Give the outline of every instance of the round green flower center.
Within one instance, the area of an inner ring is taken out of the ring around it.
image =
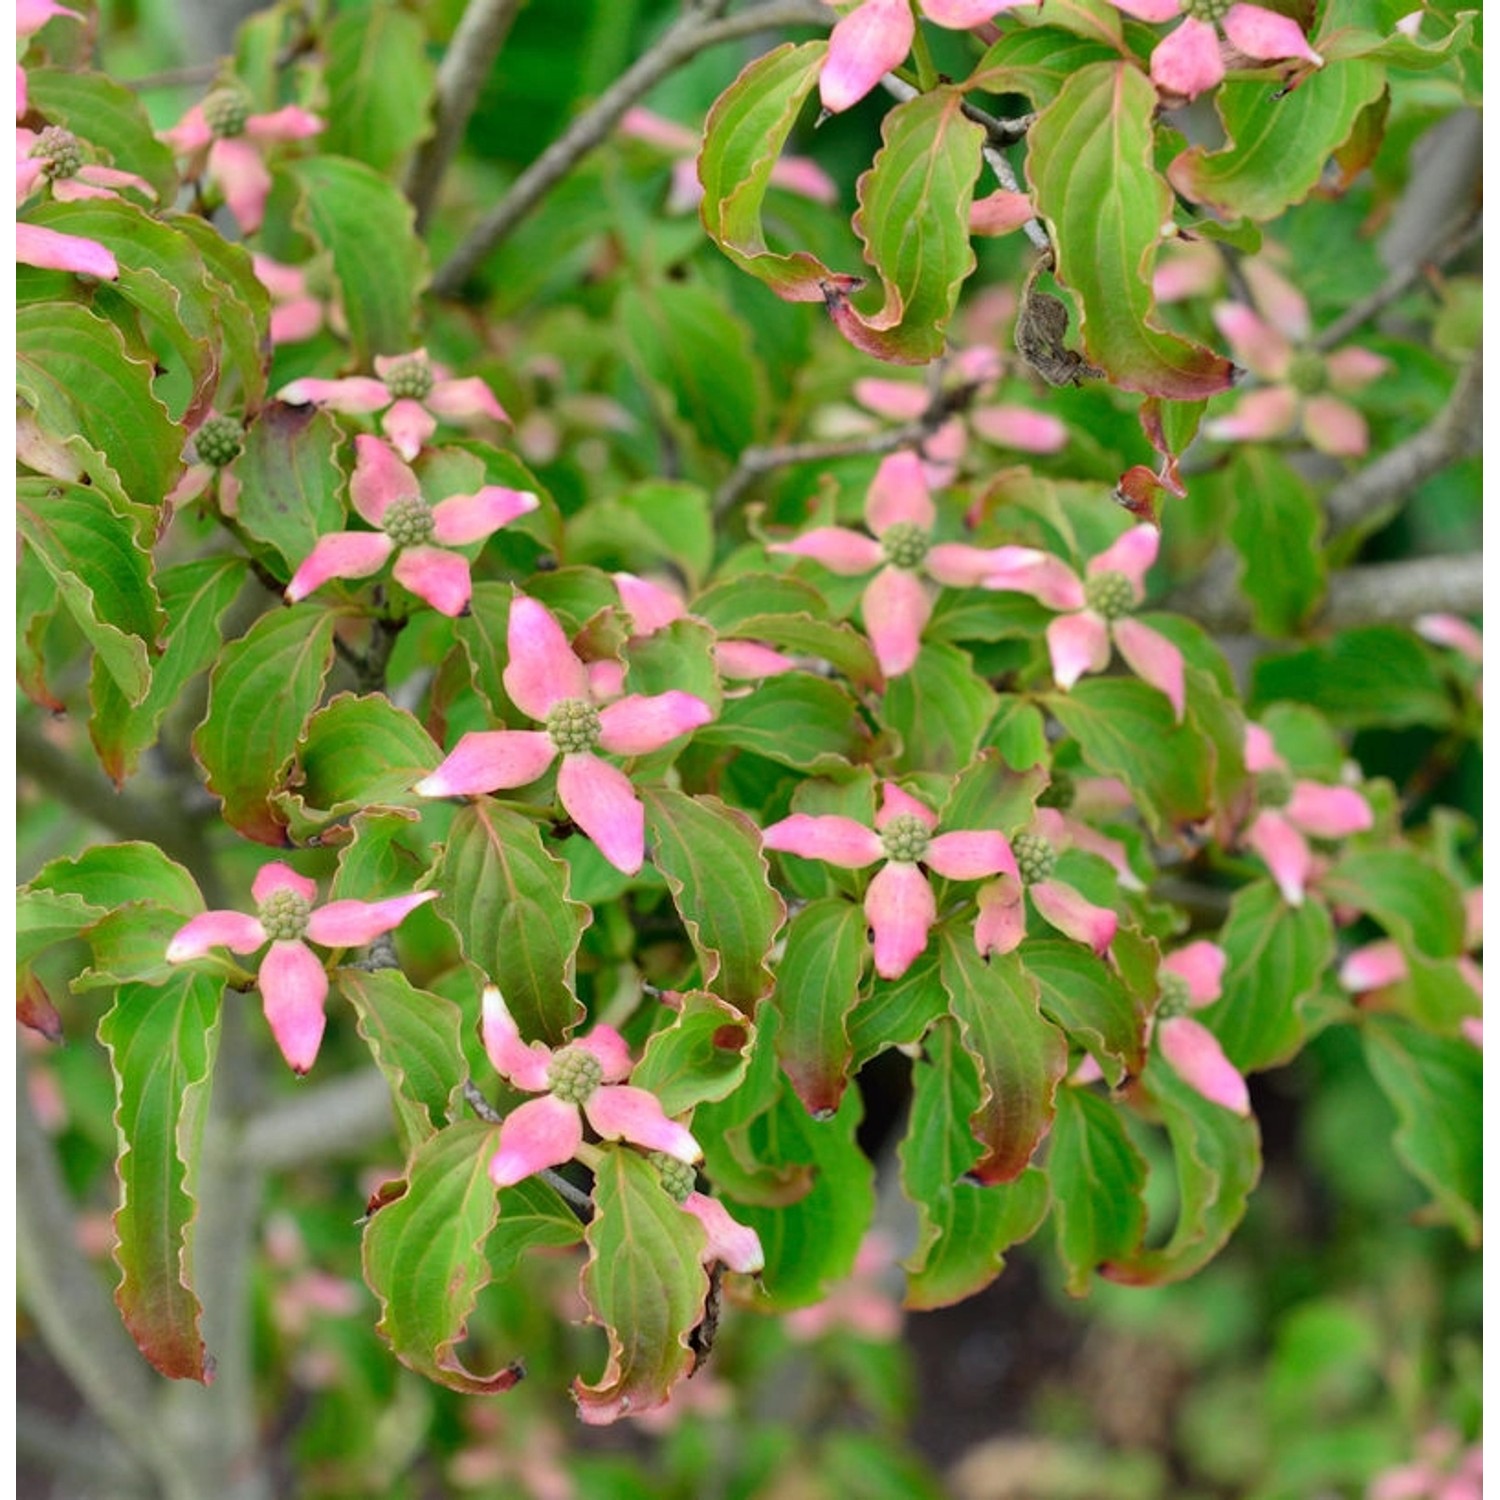
[[[1159,1000],[1156,1015],[1161,1019],[1167,1019],[1184,1013],[1190,1009],[1191,992],[1188,980],[1181,975],[1171,971],[1160,971],[1159,976]]]
[[[696,1171],[693,1166],[663,1152],[656,1151],[649,1153],[648,1160],[656,1167],[663,1187],[676,1203],[682,1204],[696,1188]]]
[[[1023,883],[1030,885],[1050,877],[1056,865],[1056,853],[1049,842],[1038,834],[1022,833],[1012,840],[1011,846]]]
[[[1317,394],[1327,387],[1327,368],[1323,357],[1312,351],[1303,351],[1294,355],[1286,379],[1294,390],[1305,397]]]
[[[897,522],[888,528],[879,539],[886,557],[891,565],[906,570],[912,570],[919,566],[927,554],[929,547],[928,533],[914,522]]]
[[[408,547],[420,545],[430,540],[434,531],[435,523],[431,507],[418,495],[397,500],[387,509],[381,524],[386,533],[398,547]]]
[[[44,175],[53,180],[70,178],[77,174],[82,164],[82,156],[77,138],[69,131],[59,126],[49,126],[42,131],[30,152],[30,157],[42,159]]]
[[[1112,621],[1130,613],[1135,603],[1134,589],[1128,577],[1121,572],[1105,572],[1090,578],[1085,585],[1085,597],[1087,606],[1108,621]]]
[[[1051,773],[1049,784],[1037,799],[1038,805],[1063,811],[1071,807],[1076,795],[1076,784],[1071,774],[1064,770],[1054,769]]]
[[[565,1102],[581,1106],[591,1097],[602,1081],[603,1069],[598,1059],[581,1047],[567,1047],[558,1052],[550,1063],[547,1076],[549,1088],[552,1094]]]
[[[251,111],[251,101],[248,93],[243,89],[231,86],[215,90],[203,101],[202,110],[205,123],[217,138],[234,138],[244,133]]]
[[[888,858],[899,862],[916,863],[925,854],[931,838],[930,831],[922,820],[914,814],[902,813],[892,818],[881,831],[881,838]]]
[[[283,888],[272,892],[258,907],[258,918],[271,941],[296,941],[305,935],[312,904],[294,890]]]
[[[584,700],[569,699],[558,702],[550,709],[546,721],[547,731],[558,751],[563,754],[591,752],[598,746],[601,729],[599,715],[596,709]]]
[[[199,459],[215,468],[221,468],[229,464],[242,450],[244,429],[240,422],[230,416],[214,416],[203,422],[195,436],[194,443]]]
[[[1183,8],[1186,14],[1206,23],[1217,25],[1229,10],[1233,0],[1188,0]]]
[[[414,356],[397,362],[384,377],[384,384],[395,399],[425,400],[432,390],[434,379],[430,367],[424,358]]]
[[[1259,806],[1264,809],[1273,809],[1283,807],[1290,801],[1293,791],[1293,779],[1287,772],[1277,769],[1271,769],[1258,774],[1255,785],[1256,795]]]

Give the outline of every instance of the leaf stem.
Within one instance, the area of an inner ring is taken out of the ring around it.
[[[939,76],[933,62],[927,37],[922,24],[922,18],[918,0],[909,0],[914,26],[913,34],[912,55],[916,65],[919,90],[925,93],[936,87],[939,81]]]

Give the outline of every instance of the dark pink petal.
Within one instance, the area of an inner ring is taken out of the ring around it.
[[[819,527],[790,542],[770,545],[767,550],[773,553],[811,558],[835,573],[847,576],[857,576],[879,567],[884,561],[884,553],[879,543],[872,538],[843,527]]]
[[[1090,609],[1060,616],[1050,622],[1046,630],[1046,637],[1056,682],[1066,691],[1085,673],[1102,671],[1108,665],[1111,653],[1109,627],[1105,620]]]
[[[1254,775],[1273,770],[1284,772],[1288,770],[1287,764],[1276,750],[1271,736],[1262,726],[1248,722],[1245,729],[1244,748],[1246,769]]]
[[[573,822],[593,841],[607,860],[628,876],[639,872],[644,861],[644,809],[625,774],[618,768],[592,754],[570,754],[563,757],[557,780],[558,797]]]
[[[764,848],[790,853],[803,858],[820,860],[845,868],[860,868],[884,857],[884,846],[878,834],[870,828],[844,816],[795,814],[769,826],[762,831],[761,840]]]
[[[998,189],[973,201],[970,208],[969,231],[971,235],[1000,236],[1014,232],[1035,216],[1035,209],[1028,194],[1004,189]]]
[[[930,399],[924,386],[912,382],[872,377],[867,377],[854,381],[853,393],[856,400],[868,410],[894,421],[911,421],[920,416],[928,407]]]
[[[1347,956],[1339,970],[1339,982],[1342,988],[1355,993],[1361,993],[1385,987],[1405,979],[1409,973],[1407,962],[1398,944],[1394,940],[1384,939],[1364,945]]]
[[[930,929],[936,918],[936,901],[929,882],[918,866],[890,860],[877,872],[866,891],[864,910],[874,936],[874,962],[877,973],[885,978],[894,979],[902,975],[926,946]]]
[[[439,767],[413,787],[419,795],[431,797],[470,795],[526,785],[540,777],[558,754],[550,736],[541,731],[476,731],[465,734]]]
[[[1373,825],[1373,813],[1364,796],[1353,788],[1323,785],[1309,780],[1298,780],[1294,785],[1291,798],[1281,812],[1286,819],[1303,832],[1317,838],[1336,839],[1369,830]]]
[[[300,941],[274,941],[260,965],[258,980],[265,1016],[283,1056],[297,1074],[306,1073],[316,1059],[325,1025],[324,1004],[328,988],[327,975],[320,960]]]
[[[582,1121],[577,1107],[548,1094],[525,1102],[512,1111],[501,1124],[498,1148],[490,1160],[488,1174],[497,1188],[511,1186],[540,1171],[561,1165],[572,1158],[583,1141]]]
[[[879,571],[864,590],[862,608],[866,630],[883,673],[888,677],[900,676],[914,665],[920,650],[922,631],[931,615],[933,602],[923,581],[914,573],[888,566]]]
[[[1248,1116],[1250,1112],[1248,1089],[1242,1076],[1227,1059],[1216,1037],[1203,1025],[1190,1017],[1178,1016],[1161,1021],[1156,1029],[1156,1036],[1163,1055],[1182,1079],[1205,1098],[1242,1116]]]
[[[383,409],[390,401],[390,394],[382,382],[366,377],[351,377],[335,380],[304,378],[292,381],[278,392],[278,400],[292,404],[315,404],[348,414],[365,414]]]
[[[1277,812],[1266,810],[1259,813],[1245,834],[1244,843],[1264,860],[1288,905],[1300,906],[1304,898],[1312,861],[1311,853],[1303,837],[1291,823]]]
[[[359,514],[373,525],[380,526],[392,504],[421,498],[420,485],[414,472],[385,441],[370,434],[358,434],[355,439],[356,463],[350,482],[350,498]]]
[[[469,561],[459,553],[432,546],[415,546],[401,549],[393,568],[394,578],[439,612],[453,618],[462,615],[468,606],[473,588]]]
[[[632,694],[600,710],[600,747],[613,754],[632,756],[652,752],[712,720],[713,713],[709,705],[693,695],[676,689],[657,695]]]
[[[926,482],[920,457],[909,449],[886,455],[882,460],[866,496],[864,515],[869,529],[878,537],[894,524],[908,523],[928,532],[936,521],[936,513]]]
[[[285,590],[285,596],[289,602],[296,603],[330,580],[336,578],[363,578],[379,572],[394,549],[392,539],[382,532],[339,532],[320,537],[309,555],[299,566]]]
[[[226,139],[215,139],[209,149],[208,174],[219,184],[228,207],[243,232],[249,234],[256,232],[262,223],[265,203],[271,188],[270,172],[257,149],[244,138]]]
[[[694,1190],[680,1206],[699,1220],[707,1236],[705,1260],[719,1260],[731,1270],[743,1274],[753,1274],[763,1269],[765,1263],[763,1248],[755,1230],[737,1223],[720,1201]]]
[[[793,659],[774,649],[756,642],[732,640],[720,640],[714,647],[715,660],[721,675],[726,679],[739,680],[757,680],[795,670],[797,665]]]
[[[1005,874],[1020,879],[1009,843],[1002,833],[991,831],[956,831],[937,836],[931,841],[922,862],[939,874],[951,879],[970,880]]]
[[[1069,438],[1068,427],[1057,417],[1020,406],[996,405],[977,409],[971,415],[971,425],[980,436],[997,445],[1032,453],[1055,453],[1066,447]]]
[[[882,783],[882,801],[874,820],[876,830],[883,830],[893,818],[903,815],[916,818],[930,831],[936,828],[938,820],[936,814],[925,804],[905,791],[896,782],[886,781]]]
[[[1160,967],[1163,972],[1174,974],[1186,982],[1191,1003],[1195,1006],[1206,1005],[1217,999],[1222,991],[1222,980],[1227,961],[1227,953],[1216,944],[1208,940],[1198,940],[1178,949],[1163,960]]]
[[[1089,578],[1108,573],[1121,573],[1131,582],[1137,601],[1143,597],[1145,575],[1157,558],[1160,542],[1160,531],[1155,525],[1142,524],[1129,529],[1109,547],[1091,560],[1086,569]]]
[[[312,912],[308,924],[308,936],[317,943],[331,947],[360,947],[399,925],[412,910],[437,897],[437,891],[429,890],[371,902],[350,899],[330,903]]]
[[[399,453],[408,460],[415,458],[436,429],[436,420],[425,407],[414,399],[402,398],[395,401],[381,417],[381,427]]]
[[[1214,86],[1223,79],[1225,71],[1217,32],[1213,25],[1188,15],[1177,29],[1159,43],[1152,54],[1150,68],[1152,80],[1168,94],[1192,98]]]
[[[529,1092],[540,1092],[548,1088],[548,1071],[556,1054],[542,1042],[525,1043],[498,987],[491,984],[484,987],[482,995],[481,1038],[487,1055],[496,1072],[518,1087]]]
[[[1094,905],[1072,888],[1054,880],[1049,879],[1033,883],[1028,889],[1038,912],[1049,924],[1069,937],[1088,944],[1100,956],[1110,947],[1118,925],[1118,916],[1114,911]]]
[[[1242,1],[1231,6],[1220,23],[1227,37],[1239,51],[1253,58],[1266,61],[1294,58],[1301,58],[1320,66],[1324,60],[1310,45],[1296,21],[1268,9]]]
[[[1066,563],[1049,553],[1028,547],[1007,546],[993,549],[992,570],[982,586],[998,591],[1019,592],[1030,595],[1052,609],[1073,611],[1083,608],[1086,598],[1083,583]]]
[[[212,910],[197,915],[175,933],[168,945],[165,957],[170,964],[187,961],[203,956],[212,947],[225,946],[233,952],[243,954],[252,952],[264,945],[268,936],[261,924],[254,916],[226,910]]]
[[[1019,946],[1025,935],[1026,920],[1023,889],[1018,878],[995,881],[982,887],[977,896],[978,912],[975,927],[975,946],[981,954],[1009,953]]]
[[[1285,333],[1265,321],[1251,308],[1241,303],[1219,303],[1213,309],[1214,321],[1228,340],[1237,359],[1256,375],[1267,380],[1280,381],[1288,374],[1293,358],[1293,346]]]
[[[628,1044],[619,1032],[605,1023],[593,1027],[587,1036],[572,1044],[591,1054],[602,1067],[604,1083],[618,1083],[627,1078],[634,1065]]]
[[[118,280],[119,268],[113,253],[105,246],[90,239],[19,221],[16,225],[15,250],[17,262],[41,268],[85,274],[108,280]]]
[[[624,607],[631,616],[633,635],[646,636],[654,633],[684,615],[686,608],[680,597],[665,587],[626,572],[618,572],[612,575]]]
[[[258,905],[264,903],[272,895],[281,891],[289,891],[310,903],[317,898],[317,884],[312,879],[302,876],[281,861],[272,861],[261,866],[252,883],[252,898]]]
[[[598,1088],[583,1105],[584,1112],[596,1132],[606,1139],[623,1139],[649,1150],[661,1151],[681,1161],[692,1163],[702,1159],[703,1151],[687,1128],[667,1117],[658,1098],[647,1090],[613,1083]]]
[[[322,119],[295,105],[287,105],[271,113],[251,115],[246,122],[245,134],[258,141],[269,143],[285,142],[308,138],[322,132],[326,128]]]
[[[1173,708],[1175,720],[1181,722],[1185,705],[1184,659],[1178,647],[1157,631],[1130,617],[1124,617],[1115,621],[1112,628],[1113,640],[1127,663],[1140,678],[1167,696]]]
[[[501,422],[509,422],[508,416],[487,384],[476,376],[458,379],[440,379],[435,382],[425,402],[428,410],[440,417],[461,424],[477,418],[487,418]]]
[[[1327,393],[1307,397],[1302,406],[1302,427],[1307,440],[1319,451],[1334,457],[1354,458],[1363,456],[1369,449],[1369,431],[1363,415],[1339,397]]]
[[[833,27],[819,81],[821,104],[828,113],[841,113],[862,98],[906,58],[914,38],[915,23],[907,0],[865,0]]]
[[[519,595],[512,601],[507,632],[509,660],[503,674],[503,683],[513,702],[531,718],[544,721],[551,708],[560,701],[586,699],[589,692],[586,669],[573,651],[559,624],[544,606],[527,596]]]
[[[28,38],[54,17],[65,16],[81,21],[85,18],[77,11],[56,3],[52,0],[16,0],[15,19],[15,33],[18,40]]]

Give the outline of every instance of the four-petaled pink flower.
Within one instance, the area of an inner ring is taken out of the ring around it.
[[[553,616],[539,602],[520,595],[512,601],[508,625],[509,660],[502,676],[507,693],[520,711],[547,726],[541,731],[475,731],[466,733],[439,767],[415,787],[424,796],[470,795],[526,785],[541,776],[559,755],[563,759],[557,777],[557,795],[570,818],[596,845],[609,862],[626,874],[637,874],[644,861],[644,809],[625,773],[596,754],[597,749],[621,756],[648,754],[710,721],[713,711],[697,696],[676,690],[650,696],[631,694],[599,708],[593,699],[587,670]]]
[[[356,438],[357,462],[350,484],[351,500],[359,514],[380,530],[369,532],[339,532],[320,537],[284,591],[289,602],[298,602],[331,578],[362,578],[377,573],[394,551],[393,575],[401,583],[444,615],[459,616],[468,606],[472,588],[469,561],[459,553],[447,549],[478,541],[539,505],[535,494],[490,484],[471,495],[455,495],[429,506],[414,472],[380,439],[362,433]]]
[[[41,185],[50,186],[52,197],[59,201],[74,202],[92,198],[116,198],[121,187],[134,189],[154,201],[158,195],[150,184],[134,173],[92,163],[86,159],[79,139],[64,127],[52,125],[38,133],[18,126],[16,130],[16,196],[19,204]]]
[[[230,910],[209,910],[193,918],[173,936],[166,951],[167,962],[178,963],[200,958],[217,945],[243,955],[271,944],[259,967],[258,983],[268,1024],[288,1064],[299,1074],[307,1072],[316,1059],[325,1025],[324,1005],[329,983],[323,963],[302,939],[335,948],[360,947],[396,927],[411,910],[435,898],[437,891],[425,891],[378,901],[341,900],[313,908],[318,886],[279,861],[263,864],[251,887],[258,913],[254,916]]]
[[[667,1117],[654,1093],[622,1084],[634,1066],[624,1037],[608,1025],[598,1024],[585,1036],[559,1049],[523,1040],[498,988],[490,984],[483,990],[481,1034],[488,1057],[498,1073],[520,1089],[543,1096],[518,1106],[501,1122],[499,1144],[487,1168],[492,1182],[503,1188],[572,1159],[583,1143],[583,1117],[604,1140],[623,1140],[689,1164],[700,1160],[703,1152],[687,1128]]]
[[[872,828],[846,816],[793,814],[762,831],[763,847],[854,869],[884,860],[865,892],[864,911],[874,937],[874,966],[880,977],[899,978],[926,946],[930,929],[937,919],[936,899],[923,867],[952,880],[976,880],[1002,874],[1018,880],[1016,864],[1005,836],[997,831],[957,831],[933,835],[938,821],[935,813],[890,781],[882,786],[882,802]]]
[[[1112,0],[1118,9],[1144,22],[1165,22],[1183,13],[1182,24],[1155,46],[1150,63],[1151,79],[1163,93],[1177,99],[1190,99],[1221,82],[1227,70],[1219,35],[1221,31],[1236,52],[1251,60],[1265,62],[1300,58],[1320,68],[1324,59],[1312,49],[1297,22],[1277,12],[1239,0]]]
[[[983,549],[960,543],[932,544],[929,537],[937,516],[919,455],[904,450],[884,457],[868,492],[863,513],[872,536],[839,526],[815,528],[792,542],[770,545],[769,552],[813,559],[837,574],[855,576],[878,570],[861,597],[864,624],[879,663],[887,678],[910,670],[919,652],[922,632],[932,612],[933,599],[922,573],[939,584],[966,587],[978,585],[995,570],[997,549]]]
[[[1159,999],[1152,1021],[1155,1039],[1164,1058],[1185,1082],[1207,1099],[1245,1117],[1250,1113],[1249,1094],[1244,1078],[1225,1055],[1216,1036],[1187,1012],[1208,1006],[1220,997],[1227,956],[1223,949],[1209,940],[1194,941],[1164,958],[1158,969]]]
[[[1390,368],[1386,358],[1362,348],[1350,347],[1325,355],[1310,347],[1311,327],[1307,303],[1302,294],[1260,261],[1246,262],[1246,277],[1265,316],[1243,303],[1220,303],[1214,307],[1214,319],[1239,359],[1266,384],[1241,396],[1231,411],[1202,424],[1206,436],[1233,441],[1277,439],[1299,431],[1314,448],[1335,457],[1359,457],[1369,449],[1369,431],[1361,413],[1335,393],[1358,391]]]
[[[1132,528],[1087,564],[1085,581],[1055,555],[1029,547],[1011,546],[992,549],[995,565],[984,581],[985,588],[1029,594],[1050,608],[1066,611],[1048,625],[1046,635],[1054,676],[1060,688],[1069,689],[1084,673],[1103,671],[1109,664],[1112,641],[1135,673],[1167,696],[1179,722],[1184,710],[1184,663],[1180,650],[1161,634],[1131,617],[1130,611],[1145,598],[1144,579],[1157,554],[1161,534],[1154,525],[1144,524]]]
[[[341,379],[302,378],[291,382],[278,393],[279,399],[292,404],[315,404],[349,414],[367,414],[382,410],[381,427],[403,458],[413,460],[436,429],[438,418],[461,425],[484,419],[507,423],[510,419],[486,383],[478,377],[452,379],[429,361],[425,348],[400,356],[376,356],[374,362],[378,378],[358,376]]]
[[[1266,729],[1247,723],[1244,745],[1246,769],[1257,778],[1255,792],[1258,809],[1241,840],[1264,860],[1287,903],[1296,907],[1302,903],[1313,866],[1313,855],[1304,835],[1320,839],[1340,839],[1373,827],[1373,814],[1363,795],[1351,787],[1325,785],[1308,779],[1294,779]]]
[[[266,114],[253,114],[249,92],[234,83],[213,91],[201,103],[192,107],[178,124],[159,137],[176,152],[188,158],[187,170],[217,186],[241,230],[248,234],[260,229],[272,177],[262,155],[269,145],[306,139],[325,129],[322,119],[293,104]]]

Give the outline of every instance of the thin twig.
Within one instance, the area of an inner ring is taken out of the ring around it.
[[[503,1118],[488,1101],[471,1078],[465,1078],[463,1084],[463,1094],[466,1102],[472,1107],[479,1118],[490,1124],[500,1124]]]
[[[499,203],[477,225],[433,277],[432,292],[439,296],[454,296],[482,262],[584,157],[602,144],[627,110],[656,84],[708,48],[763,31],[792,26],[825,26],[837,18],[818,0],[765,0],[731,16],[717,17],[717,6],[696,6],[688,11],[516,179]]]
[[[222,59],[216,59],[209,62],[162,70],[131,80],[124,80],[124,86],[131,91],[138,93],[156,89],[173,88],[193,86],[200,87],[213,81],[222,65]]]

